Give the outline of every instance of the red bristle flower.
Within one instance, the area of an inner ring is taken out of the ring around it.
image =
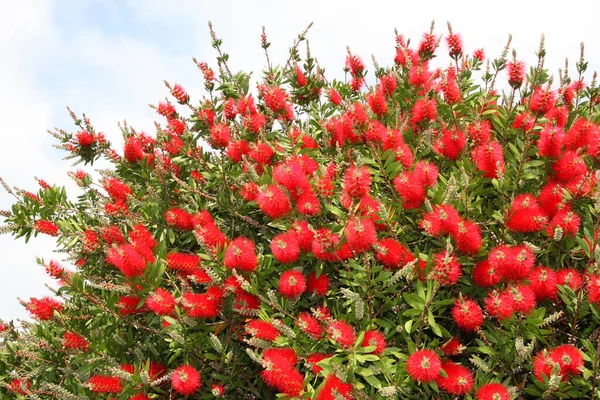
[[[450,33],[446,38],[446,42],[448,46],[449,52],[450,57],[455,58],[459,57],[463,51],[463,42],[461,36],[458,34]]]
[[[371,176],[367,167],[363,166],[359,168],[353,165],[346,170],[343,177],[343,191],[349,196],[354,199],[360,199],[369,193],[371,182]]]
[[[171,269],[183,272],[191,272],[199,268],[200,262],[200,257],[195,254],[191,254],[176,252],[167,255],[167,266]]]
[[[353,346],[356,340],[356,334],[353,327],[346,322],[340,320],[336,320],[329,324],[326,330],[330,339],[338,343],[341,347],[345,348],[349,348]]]
[[[307,291],[317,296],[324,296],[327,292],[329,288],[330,279],[323,272],[316,278],[316,272],[313,271],[309,274],[307,282]]]
[[[214,147],[225,148],[229,144],[231,137],[231,133],[230,129],[227,125],[223,123],[219,123],[211,127],[210,131],[211,135],[210,140]]]
[[[446,372],[447,378],[441,375],[437,377],[436,382],[441,389],[452,395],[464,395],[470,392],[473,387],[473,376],[469,369],[459,364],[449,361],[444,361],[442,364],[442,369]]]
[[[458,226],[461,221],[461,219],[455,208],[451,205],[447,205],[443,204],[434,206],[432,212],[425,214],[421,226],[426,232],[433,236],[448,235],[456,236],[458,233]]]
[[[171,381],[173,389],[179,394],[187,396],[195,394],[201,386],[201,380],[199,372],[195,368],[190,365],[184,364],[175,369],[171,377]]]
[[[297,64],[295,68],[296,80],[298,86],[303,87],[307,85],[307,79],[302,70]]]
[[[554,216],[559,209],[564,205],[566,200],[564,194],[564,186],[558,182],[550,181],[542,189],[538,198],[540,204],[543,209],[550,218]]]
[[[248,182],[242,186],[240,193],[243,198],[247,201],[254,201],[256,198],[260,189],[258,185],[256,183],[252,182]]]
[[[550,352],[549,353],[549,358],[560,365],[561,375],[580,375],[584,368],[584,361],[583,354],[580,350],[573,346],[568,344],[564,344],[557,347]]]
[[[536,88],[530,98],[529,106],[530,110],[535,113],[542,114],[546,114],[552,110],[555,106],[556,100],[556,92],[551,90],[550,89],[549,84],[545,89],[541,87]]]
[[[150,399],[146,394],[142,393],[138,393],[138,394],[133,395],[127,400],[150,400]]]
[[[418,99],[412,109],[410,123],[416,124],[422,121],[434,121],[437,116],[437,103],[435,99]]]
[[[536,355],[533,360],[533,369],[535,377],[542,383],[544,375],[548,380],[549,379],[556,363],[555,361],[550,358],[550,354],[545,350],[543,350]]]
[[[526,245],[521,245],[512,247],[504,246],[499,246],[491,250],[488,256],[488,260],[493,267],[497,269],[498,274],[505,280],[511,282],[520,281],[527,278],[535,263],[535,256],[531,250]]]
[[[181,104],[186,104],[189,100],[189,96],[183,87],[179,84],[175,84],[171,91],[172,96]]]
[[[165,213],[165,220],[168,225],[183,230],[193,230],[192,215],[182,209],[178,207],[174,207],[169,209]]]
[[[171,315],[175,308],[175,299],[172,293],[163,288],[157,288],[148,298],[146,302],[146,306],[157,315]]]
[[[346,67],[350,72],[352,76],[356,76],[361,74],[364,70],[365,69],[365,65],[362,59],[358,56],[349,54],[346,58]]]
[[[321,205],[319,200],[313,192],[309,191],[301,195],[297,200],[296,206],[299,213],[303,215],[314,216],[318,215],[321,211]]]
[[[385,92],[379,88],[372,93],[371,93],[366,96],[366,100],[374,114],[380,117],[384,117],[388,112],[388,106],[386,97]]]
[[[99,244],[98,240],[99,240],[98,234],[94,231],[90,229],[86,229],[84,233],[84,238],[82,239],[84,252],[89,252],[89,253],[93,252],[99,248]]]
[[[331,102],[332,103],[339,106],[342,102],[342,99],[340,95],[335,89],[331,88],[328,92],[329,99]]]
[[[352,394],[353,390],[352,384],[343,382],[334,374],[329,374],[325,379],[323,386],[316,396],[315,400],[352,400],[353,398]]]
[[[7,389],[13,393],[23,395],[27,395],[29,392],[31,387],[31,383],[27,381],[20,379],[15,379],[12,379]]]
[[[375,346],[375,349],[371,352],[376,355],[381,356],[385,349],[387,345],[385,340],[385,336],[380,332],[376,330],[367,330],[364,335],[364,339],[361,345],[361,347]]]
[[[188,316],[192,318],[212,319],[218,315],[220,305],[220,301],[224,293],[215,287],[209,287],[206,292],[201,294],[188,292],[184,294],[182,304],[185,309]]]
[[[421,41],[419,45],[419,53],[433,54],[438,46],[441,36],[437,36],[432,33],[424,33]]]
[[[290,232],[296,232],[297,236],[298,243],[302,252],[305,253],[309,253],[312,249],[312,244],[314,237],[314,232],[310,228],[308,222],[305,220],[298,220],[291,224]]]
[[[534,127],[536,120],[529,112],[525,111],[519,114],[518,113],[513,122],[512,127],[516,129],[521,129],[525,132],[529,131]]]
[[[499,283],[502,279],[496,268],[490,264],[488,260],[483,260],[475,265],[472,271],[472,277],[475,284],[479,286],[484,288],[493,286]]]
[[[65,331],[63,338],[63,349],[84,351],[88,351],[90,343],[85,339],[79,335],[73,332]]]
[[[76,135],[76,139],[79,145],[83,147],[88,147],[92,145],[95,141],[95,139],[93,135],[86,131],[79,131]]]
[[[387,96],[392,96],[396,89],[397,85],[397,80],[393,73],[390,72],[390,73],[386,75],[382,75],[379,79],[380,79],[380,86],[382,90],[386,95]]]
[[[123,390],[123,386],[119,377],[116,377],[104,375],[93,375],[86,384],[92,392],[101,393],[119,393]]]
[[[389,268],[396,269],[403,268],[406,264],[411,262],[415,259],[412,253],[402,244],[396,240],[391,238],[382,238],[378,244],[374,246],[377,251],[375,254],[377,261]]]
[[[470,138],[478,145],[485,144],[491,139],[492,135],[491,131],[492,127],[490,122],[487,120],[480,120],[482,121],[477,121],[467,126],[467,130]]]
[[[265,189],[259,191],[256,198],[258,205],[262,212],[273,219],[277,219],[285,216],[292,210],[290,201],[281,189],[276,185],[270,185]]]
[[[521,284],[518,284],[510,286],[506,289],[506,293],[509,293],[512,297],[515,311],[520,312],[524,314],[529,314],[536,306],[535,294],[532,289],[527,285]]]
[[[307,312],[303,312],[298,315],[298,320],[297,318],[296,324],[302,331],[314,339],[319,339],[322,335],[323,329],[319,321]]]
[[[227,146],[226,153],[229,159],[234,163],[238,163],[243,160],[243,156],[248,154],[250,151],[250,147],[247,141],[242,139],[243,140],[234,141],[230,142]]]
[[[261,372],[261,376],[268,385],[289,396],[298,396],[303,388],[303,376],[294,368],[297,362],[297,358],[293,349],[285,348],[269,348],[264,351],[262,355],[263,365],[265,369]]]
[[[418,350],[409,356],[406,365],[406,369],[409,375],[414,381],[424,383],[432,382],[440,376],[441,365],[441,361],[438,355],[433,350]]]
[[[221,397],[224,395],[225,391],[224,386],[215,384],[214,383],[211,387],[211,394],[216,397]]]
[[[299,271],[295,270],[288,270],[283,273],[280,278],[278,287],[279,289],[279,293],[286,298],[295,299],[299,297],[303,294],[306,289],[306,279],[303,274]]]
[[[145,304],[142,304],[139,308],[138,306],[142,299],[137,296],[127,296],[123,295],[125,296],[120,296],[118,303],[114,306],[119,310],[120,315],[124,316],[137,314],[146,311]]]
[[[511,396],[507,388],[503,384],[499,383],[487,383],[480,387],[477,392],[475,396],[476,400],[511,400]]]
[[[345,229],[345,234],[346,240],[351,249],[356,253],[361,253],[370,249],[377,241],[377,237],[375,225],[372,219],[355,217],[348,220]]]
[[[57,261],[53,260],[51,260],[45,267],[46,273],[50,276],[56,279],[62,278],[61,277],[64,272],[64,267],[61,266]]]
[[[550,125],[552,124],[546,124],[540,133],[537,145],[539,149],[539,155],[545,157],[556,158],[560,156],[562,150],[565,133],[561,127]]]
[[[463,253],[471,255],[476,255],[482,247],[482,235],[481,230],[477,224],[467,220],[463,220],[458,223],[456,232],[454,235],[454,239],[456,243],[457,250]]]
[[[139,140],[134,136],[127,138],[124,147],[124,155],[126,160],[130,163],[136,163],[141,160],[144,156],[144,152],[141,144]]]
[[[186,128],[186,127],[185,123],[178,119],[170,119],[168,122],[169,131],[181,136],[184,132]]]
[[[51,221],[47,220],[39,220],[35,222],[35,228],[38,232],[51,236],[59,236],[60,230],[58,226],[58,225]]]
[[[598,126],[586,119],[579,116],[573,123],[567,132],[564,140],[566,148],[569,150],[576,150],[585,148],[589,146],[594,147],[598,145],[593,145],[592,141],[597,141]]]
[[[460,354],[464,351],[465,347],[460,343],[460,339],[457,337],[453,337],[441,346],[441,350],[445,355],[450,356],[455,356]]]
[[[270,241],[270,248],[273,255],[278,261],[284,264],[288,264],[296,262],[298,260],[300,253],[300,246],[298,242],[298,235],[292,231],[290,232],[285,232],[277,235]]]
[[[589,302],[592,303],[600,304],[600,276],[593,274],[587,274],[587,293]]]
[[[260,339],[272,342],[276,340],[280,336],[280,332],[270,323],[265,321],[259,320],[250,320],[246,325],[245,329],[247,333],[259,339]]]
[[[562,237],[574,237],[578,233],[580,226],[581,220],[577,213],[571,209],[569,205],[565,205],[562,209],[558,210],[551,220],[547,228],[547,233],[552,236],[558,227],[562,230]]]
[[[267,121],[265,115],[261,113],[256,113],[250,115],[244,119],[244,127],[251,132],[256,134],[260,133],[265,126]]]
[[[513,298],[510,294],[505,292],[501,293],[495,290],[489,292],[484,302],[485,310],[491,315],[501,321],[508,318],[512,316],[515,310],[514,307],[514,302]]]
[[[559,270],[558,269],[556,276],[558,285],[564,285],[568,284],[573,291],[577,291],[581,286],[583,282],[583,278],[580,272],[572,268],[564,268]]]
[[[124,243],[125,239],[123,235],[118,227],[114,225],[110,225],[102,228],[101,232],[101,236],[106,245],[112,245],[113,243],[120,244]]]
[[[528,278],[530,283],[529,286],[532,290],[534,292],[536,300],[556,299],[557,293],[557,280],[556,273],[548,267],[541,266],[533,269]]]
[[[466,144],[466,137],[463,131],[456,128],[447,129],[442,126],[442,132],[433,144],[433,148],[434,152],[451,160],[456,160],[459,156]]]
[[[238,269],[247,271],[251,271],[255,270],[258,264],[258,258],[256,254],[255,244],[249,239],[245,237],[238,237],[229,244],[224,257],[224,265],[230,269]]]
[[[483,314],[479,305],[473,300],[461,297],[456,300],[451,312],[452,317],[454,321],[459,328],[469,332],[478,330],[483,323]]]
[[[313,374],[317,375],[321,371],[324,369],[318,365],[318,361],[319,362],[325,359],[332,357],[332,355],[318,352],[310,354],[307,358],[306,356],[306,363],[310,368],[313,373]]]
[[[484,172],[484,177],[491,178],[498,178],[500,174],[504,172],[505,167],[503,149],[500,143],[494,140],[491,140],[486,143],[472,148],[471,157],[479,170]]]
[[[509,85],[515,89],[517,89],[522,85],[525,78],[525,65],[524,61],[517,61],[515,60],[511,62],[508,62],[507,66],[507,70],[509,77],[508,81]]]
[[[537,232],[543,229],[546,225],[548,221],[548,218],[538,201],[532,194],[520,194],[515,197],[507,214],[507,228],[513,231],[525,233],[533,232]]]
[[[448,254],[445,250],[436,254],[435,256],[433,269],[431,274],[433,279],[437,281],[441,285],[452,285],[457,283],[459,278],[462,276],[462,267],[454,255]]]
[[[485,55],[483,47],[482,48],[476,49],[473,54],[473,58],[478,60],[481,62],[485,60]]]
[[[243,315],[255,315],[256,310],[260,307],[260,299],[256,296],[255,296],[241,290],[236,293],[236,296],[233,302],[233,310]]]
[[[406,209],[414,209],[420,207],[424,201],[426,196],[426,187],[420,174],[416,169],[412,171],[405,171],[398,175],[393,181],[394,187],[399,194],[403,201],[403,207]]]
[[[448,68],[446,76],[441,86],[445,102],[451,105],[457,103],[461,97],[461,93],[457,83],[456,75],[456,71],[453,67]]]
[[[26,308],[31,314],[35,318],[39,320],[49,320],[53,317],[54,311],[62,312],[63,307],[62,303],[49,297],[44,297],[40,299],[34,298],[30,298],[30,302],[26,303]]]
[[[126,202],[128,197],[132,192],[128,185],[121,181],[115,178],[109,178],[105,180],[103,186],[104,188],[112,199],[116,201]]]

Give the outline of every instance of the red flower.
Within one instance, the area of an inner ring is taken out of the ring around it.
[[[437,116],[437,103],[435,99],[418,99],[413,107],[410,122],[416,124],[422,121],[434,121]]]
[[[206,292],[201,294],[188,292],[184,294],[182,304],[185,309],[188,316],[194,318],[210,319],[216,317],[219,311],[220,303],[223,293],[218,287],[208,287]]]
[[[557,291],[557,280],[556,273],[551,269],[547,267],[537,267],[531,271],[528,279],[530,282],[529,286],[534,293],[537,300],[552,299],[556,299]]]
[[[197,392],[201,385],[201,381],[199,372],[193,367],[189,365],[184,364],[175,369],[171,377],[171,381],[173,389],[178,393],[186,396],[194,394]]]
[[[314,271],[309,274],[307,282],[307,291],[312,293],[317,296],[323,296],[328,292],[330,280],[322,271],[318,278]]]
[[[230,142],[227,146],[226,153],[230,160],[234,163],[238,163],[243,160],[243,156],[248,154],[250,151],[250,147],[247,141],[242,139],[243,140],[234,141]]]
[[[346,58],[346,67],[350,72],[352,76],[360,75],[364,70],[365,66],[363,60],[358,56],[349,54]]]
[[[333,355],[317,352],[306,357],[306,362],[310,367],[312,371],[315,375],[320,374],[318,373],[324,369],[318,365],[318,362],[331,357]]]
[[[293,221],[290,231],[296,232],[297,236],[298,243],[302,252],[307,253],[312,251],[312,244],[314,237],[314,232],[310,228],[308,222],[305,220],[298,220],[294,222]]]
[[[92,145],[95,141],[95,139],[93,135],[86,131],[79,131],[76,136],[77,141],[80,146],[84,147],[88,147]]]
[[[165,213],[165,220],[168,225],[175,227],[182,230],[193,230],[192,215],[182,209],[178,207],[168,209]]]
[[[116,377],[109,376],[103,375],[93,375],[86,384],[92,392],[101,393],[120,393],[123,389],[123,387],[120,378]]]
[[[168,102],[161,102],[159,103],[157,108],[156,109],[158,114],[162,115],[168,119],[174,118],[176,111],[174,107],[171,103],[167,101]]]
[[[574,237],[578,233],[580,226],[581,220],[577,213],[571,209],[569,205],[567,205],[562,208],[556,212],[547,228],[547,233],[552,236],[557,228],[559,228],[562,230],[562,237]]]
[[[353,399],[352,395],[353,387],[350,383],[345,383],[340,380],[336,375],[330,373],[325,379],[324,385],[316,396],[315,400],[338,400],[342,399],[347,400],[351,400]]]
[[[180,104],[186,104],[189,100],[189,96],[185,90],[181,85],[177,84],[176,83],[172,89],[171,88],[171,93],[176,99]]]
[[[583,280],[581,273],[576,270],[572,268],[564,268],[557,271],[556,279],[558,285],[563,285],[568,284],[573,291],[577,291],[581,287]]]
[[[367,103],[368,103],[374,114],[380,117],[384,117],[388,112],[388,106],[386,97],[384,91],[380,88],[379,88],[372,93],[371,93],[366,96]]]
[[[548,221],[547,215],[541,207],[537,199],[532,194],[521,194],[516,196],[507,215],[507,228],[514,231],[526,233],[531,232],[538,232],[544,228]]]
[[[236,298],[234,299],[233,306],[233,310],[243,315],[253,315],[260,306],[260,299],[256,296],[240,290],[240,291],[236,293]]]
[[[582,352],[572,345],[565,344],[557,347],[550,352],[549,353],[549,358],[560,365],[560,371],[561,375],[580,375],[584,368],[584,361]]]
[[[307,79],[302,70],[297,64],[295,68],[296,77],[296,81],[298,85],[298,86],[303,87],[307,85]]]
[[[548,84],[548,86],[546,89],[539,87],[536,88],[530,98],[529,106],[530,110],[536,113],[542,114],[546,114],[554,108],[556,100],[556,93],[550,89]]]
[[[31,313],[33,317],[39,320],[49,320],[52,318],[55,311],[61,312],[63,308],[63,304],[49,297],[44,297],[40,299],[30,298],[30,301],[26,305],[26,309]]]
[[[461,36],[458,34],[450,33],[446,38],[446,42],[449,49],[449,53],[450,57],[455,58],[461,55],[463,51],[463,42]]]
[[[363,166],[359,168],[353,165],[346,170],[343,177],[343,191],[349,196],[354,199],[361,199],[370,192],[371,176],[367,167]]]
[[[507,388],[503,384],[499,383],[487,383],[479,388],[476,394],[476,400],[511,400],[511,396]]]
[[[442,126],[442,133],[433,144],[433,148],[434,152],[451,160],[456,160],[459,156],[466,144],[466,137],[464,132],[455,128],[447,129]]]
[[[157,288],[148,298],[146,302],[148,309],[152,311],[158,315],[168,315],[172,314],[175,308],[175,299],[172,293],[162,288]]]
[[[142,299],[137,296],[124,296],[119,297],[119,302],[115,306],[119,311],[120,315],[124,316],[137,314],[145,311],[145,304],[142,304],[139,308],[138,306]]]
[[[451,312],[453,320],[458,326],[460,328],[468,332],[471,331],[475,331],[479,329],[483,323],[483,314],[479,305],[473,300],[460,297],[462,298],[457,299]]]
[[[298,235],[292,231],[291,232],[287,232],[276,235],[271,241],[270,248],[273,255],[278,261],[284,264],[288,264],[296,262],[298,260],[300,253],[300,247],[298,241]]]
[[[334,104],[339,106],[342,102],[342,99],[340,95],[335,89],[331,88],[329,91],[329,100]]]
[[[406,366],[408,374],[414,381],[425,383],[432,382],[440,376],[441,365],[441,361],[438,355],[433,350],[418,350],[409,356]]]
[[[419,171],[415,170],[411,171],[405,171],[398,175],[393,181],[394,187],[401,197],[403,201],[403,207],[407,209],[414,209],[420,207],[424,201],[426,196],[426,186],[421,178]]]
[[[445,250],[435,255],[432,277],[442,285],[452,285],[457,283],[459,278],[462,276],[462,267],[454,255],[448,254]]]
[[[476,164],[478,169],[484,172],[484,177],[491,178],[498,178],[500,173],[504,173],[504,158],[503,149],[500,143],[494,140],[491,140],[483,144],[477,146],[472,149],[471,157],[474,163]]]
[[[562,150],[564,137],[565,136],[564,132],[561,127],[554,126],[550,124],[546,124],[540,133],[537,145],[539,149],[539,155],[552,158],[556,158],[560,156]]]
[[[512,296],[515,310],[524,314],[528,314],[536,307],[535,295],[532,289],[527,285],[519,284],[517,285],[513,285],[507,288],[506,291],[508,293]]]
[[[31,387],[31,383],[30,382],[19,379],[13,379],[10,383],[8,390],[16,394],[25,395],[29,393]]]
[[[281,295],[287,298],[294,299],[300,297],[306,289],[306,280],[304,276],[300,271],[294,270],[289,270],[284,272],[281,276],[279,280],[279,291]]]
[[[481,287],[490,287],[500,283],[501,277],[498,272],[496,268],[490,264],[488,260],[483,260],[475,265],[472,271],[472,277],[475,284]]]
[[[229,144],[231,137],[231,132],[228,126],[223,123],[213,125],[210,130],[211,135],[210,140],[215,147],[224,148]]]
[[[144,155],[143,149],[141,144],[137,138],[132,135],[126,142],[124,148],[124,155],[126,160],[130,163],[136,163],[142,159],[143,159]]]
[[[436,380],[437,385],[443,390],[453,395],[463,395],[469,393],[473,387],[473,374],[465,367],[451,361],[444,361],[442,364],[442,368],[448,377],[438,376]]]
[[[65,331],[63,338],[63,349],[75,350],[86,351],[89,349],[89,342],[79,335],[73,332]]]
[[[126,203],[128,196],[132,194],[131,189],[126,184],[119,180],[115,178],[107,178],[104,183],[103,186],[111,198],[117,202],[121,202]]]
[[[101,232],[101,236],[104,242],[108,245],[110,245],[114,243],[121,244],[125,242],[125,238],[118,227],[114,225],[110,225],[102,228]]]
[[[510,293],[505,292],[501,293],[495,290],[490,291],[484,302],[485,308],[488,313],[496,318],[501,321],[508,318],[512,316],[515,310],[514,300]]]
[[[554,366],[556,363],[550,356],[546,350],[540,352],[533,358],[533,364],[534,374],[539,381],[543,383],[543,376],[549,379],[552,373]]]
[[[280,332],[270,323],[265,321],[259,320],[250,320],[246,325],[245,329],[247,333],[259,339],[270,341],[274,341],[280,336]]]
[[[508,81],[510,86],[517,89],[522,85],[525,78],[525,63],[522,61],[517,61],[507,62],[507,70],[509,77]]]
[[[58,225],[51,221],[47,220],[38,220],[35,224],[35,228],[37,231],[50,236],[59,236],[60,230],[58,226]]]
[[[375,256],[376,256],[377,261],[389,268],[396,269],[402,268],[408,263],[412,262],[415,259],[413,255],[404,245],[392,238],[382,238],[375,247],[377,251]]]
[[[356,334],[352,326],[343,321],[337,320],[328,325],[327,329],[328,337],[338,343],[341,347],[345,348],[349,348],[353,346],[356,340]]]
[[[524,245],[511,247],[505,246],[499,246],[492,249],[488,255],[488,259],[490,264],[504,280],[512,282],[520,281],[527,278],[535,263],[535,256],[531,250]]]
[[[480,121],[475,121],[474,123],[467,126],[467,130],[470,138],[478,145],[486,144],[492,137],[491,128],[491,123],[487,120],[482,120]]]
[[[465,348],[460,342],[459,338],[457,337],[452,337],[452,338],[441,346],[441,349],[444,354],[450,356],[460,355]]]
[[[289,396],[298,396],[303,388],[303,376],[294,368],[297,362],[297,358],[293,350],[285,348],[271,348],[264,351],[262,356],[265,369],[261,372],[261,376],[266,383],[270,386]]]
[[[167,266],[171,269],[183,272],[188,272],[190,273],[198,269],[200,264],[200,257],[195,254],[189,254],[183,253],[175,252],[167,255]]]
[[[385,336],[380,332],[376,330],[367,330],[364,335],[364,339],[360,347],[376,346],[372,353],[380,356],[384,351],[387,345],[386,346]]]
[[[323,330],[321,325],[317,319],[312,316],[307,312],[303,312],[298,315],[298,319],[296,323],[299,328],[305,333],[314,339],[319,339],[322,335]]]
[[[270,185],[264,190],[260,190],[257,195],[256,200],[261,211],[273,219],[277,219],[286,216],[291,210],[291,206],[290,201],[280,188],[275,185]]]
[[[458,223],[456,232],[454,234],[454,238],[458,251],[471,255],[476,255],[482,246],[482,235],[481,230],[477,224],[467,220],[463,220]]]
[[[543,209],[549,217],[553,217],[559,209],[563,207],[566,200],[563,193],[564,187],[560,182],[549,181],[542,189],[538,198],[540,204]]]
[[[356,253],[361,253],[370,249],[377,241],[377,237],[375,225],[372,219],[354,217],[356,218],[349,219],[345,228],[345,233],[347,242],[351,249]]]
[[[600,276],[593,274],[588,274],[587,279],[588,299],[590,303],[594,303],[599,304],[600,302]]]
[[[256,269],[258,263],[258,259],[255,250],[255,245],[251,240],[245,237],[238,237],[230,243],[225,253],[224,260],[224,265],[230,269],[238,269],[248,271],[252,271]]]

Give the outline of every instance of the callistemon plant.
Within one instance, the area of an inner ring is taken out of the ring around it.
[[[572,72],[565,68],[553,77],[544,68],[545,47],[542,39],[535,61],[526,63],[507,45],[499,58],[488,60],[482,49],[467,52],[458,33],[438,34],[431,29],[416,46],[398,34],[386,68],[374,60],[370,72],[364,59],[348,50],[344,81],[329,80],[310,52],[303,31],[283,65],[271,64],[266,33],[260,39],[268,60],[262,77],[251,85],[250,75],[230,69],[220,41],[211,29],[212,44],[218,55],[216,64],[197,62],[207,94],[196,100],[179,84],[167,83],[170,97],[154,105],[159,121],[153,136],[122,125],[124,147],[115,149],[87,120],[72,113],[76,129],[52,132],[69,157],[85,167],[100,159],[111,168],[70,173],[82,190],[74,201],[62,188],[40,180],[36,193],[4,186],[16,199],[11,211],[5,211],[3,232],[27,239],[38,234],[56,236],[59,260],[38,260],[59,285],[46,297],[21,300],[33,320],[0,324],[0,396],[51,399],[113,398],[118,399],[226,398],[233,399],[454,399],[594,398],[599,392],[600,212],[597,172],[600,158],[599,91],[596,81],[583,82],[587,64],[582,53]]]

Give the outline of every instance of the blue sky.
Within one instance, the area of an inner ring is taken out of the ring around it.
[[[211,19],[231,58],[232,68],[259,72],[264,65],[264,56],[260,44],[260,26],[265,25],[271,43],[271,56],[276,63],[287,59],[287,50],[298,33],[312,21],[314,25],[309,34],[311,50],[331,77],[341,78],[347,44],[369,63],[372,54],[384,65],[391,64],[394,53],[394,27],[417,42],[432,20],[436,20],[437,32],[446,33],[446,21],[451,21],[455,31],[463,35],[467,52],[485,45],[486,55],[492,58],[500,53],[509,32],[514,35],[513,45],[519,57],[533,64],[541,33],[545,33],[548,53],[546,66],[554,72],[563,67],[565,57],[569,57],[572,73],[579,54],[579,43],[585,40],[590,71],[600,68],[600,31],[596,19],[600,8],[594,1],[546,2],[503,1],[491,7],[481,1],[429,1],[425,2],[379,1],[217,1],[69,1],[31,0],[5,3],[0,18],[0,137],[0,176],[11,185],[30,190],[37,190],[34,175],[65,186],[75,194],[76,189],[65,173],[74,168],[60,158],[64,155],[52,149],[52,139],[45,131],[54,127],[73,129],[65,107],[69,104],[77,113],[86,112],[96,127],[122,150],[117,123],[125,119],[137,129],[151,132],[156,114],[146,105],[158,102],[168,94],[162,80],[181,83],[195,99],[201,98],[203,85],[200,73],[192,62],[192,57],[215,63],[206,22]],[[35,261],[35,256],[52,258],[53,239],[39,237],[27,245],[8,236],[0,236],[2,284],[0,288],[0,318],[9,319],[27,316],[15,298],[47,295],[44,284],[50,282]],[[0,193],[0,209],[9,209],[12,201],[5,193]]]

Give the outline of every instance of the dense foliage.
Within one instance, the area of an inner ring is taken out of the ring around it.
[[[38,260],[60,284],[51,296],[22,302],[35,320],[0,323],[0,395],[42,399],[118,398],[134,400],[178,397],[247,399],[294,398],[331,399],[420,398],[499,400],[522,398],[592,398],[598,394],[600,272],[598,268],[600,203],[596,173],[600,159],[599,90],[595,80],[585,84],[583,50],[573,78],[565,68],[554,80],[544,68],[544,40],[530,69],[507,46],[499,58],[489,61],[481,48],[470,55],[463,50],[462,39],[449,28],[444,44],[432,28],[414,48],[399,34],[391,67],[375,66],[369,76],[362,58],[348,51],[345,82],[329,81],[308,49],[301,57],[306,31],[298,37],[284,66],[270,63],[266,34],[261,37],[268,64],[254,91],[248,73],[231,71],[221,43],[211,28],[212,44],[218,54],[216,69],[195,60],[205,80],[206,96],[198,102],[179,85],[166,84],[173,98],[153,106],[161,117],[154,136],[123,125],[124,149],[115,149],[86,117],[73,116],[76,132],[52,132],[70,158],[87,166],[99,160],[111,167],[93,173],[79,170],[70,174],[82,189],[75,201],[62,188],[40,180],[37,193],[4,186],[16,199],[11,211],[5,211],[3,232],[26,238],[40,234],[56,236],[60,261]],[[446,46],[445,62],[434,59]]]

